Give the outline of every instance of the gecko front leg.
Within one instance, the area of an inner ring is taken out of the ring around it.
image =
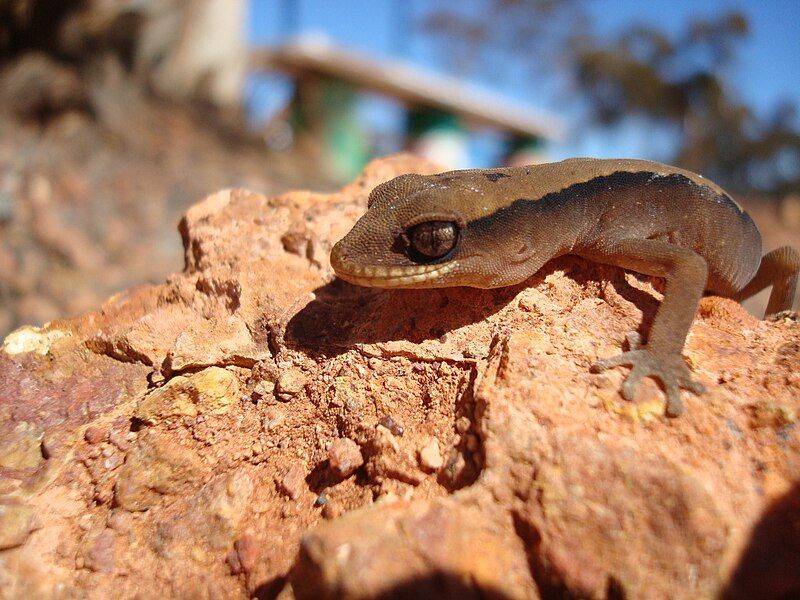
[[[623,397],[631,401],[641,378],[653,377],[662,383],[667,399],[666,413],[670,416],[678,416],[684,411],[680,396],[681,387],[699,395],[704,392],[704,386],[693,380],[681,354],[685,339],[696,313],[707,278],[706,261],[692,250],[661,241],[644,239],[628,239],[595,246],[585,252],[575,252],[591,259],[645,274],[664,278],[666,284],[663,300],[656,314],[647,343],[643,345],[637,333],[628,334],[629,350],[618,356],[597,361],[591,368],[594,373],[618,366],[628,365],[632,367],[621,389]]]

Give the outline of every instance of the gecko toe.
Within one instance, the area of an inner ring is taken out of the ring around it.
[[[590,372],[596,374],[600,373],[612,367],[609,363],[607,359],[599,359],[593,363],[590,367]]]
[[[616,356],[596,360],[591,366],[589,370],[593,373],[598,373],[619,366],[633,366],[635,371],[635,366],[641,362],[641,358],[639,352],[642,345],[641,337],[639,333],[634,330],[626,334],[626,340],[629,350]],[[634,388],[645,374],[642,374],[635,377],[631,384]],[[628,379],[630,380],[635,372],[632,372]]]
[[[703,395],[706,391],[706,386],[698,381],[694,380],[690,378],[684,378],[681,382],[681,387],[687,389],[696,395]]]
[[[631,331],[626,334],[626,341],[628,345],[629,350],[633,351],[638,350],[642,346],[642,342],[641,335],[636,331]]]
[[[643,377],[647,375],[644,369],[639,368],[638,366],[634,366],[628,375],[623,384],[620,391],[622,395],[626,400],[631,401],[634,399],[636,390]]]
[[[590,370],[593,373],[598,373],[619,366],[625,366],[633,364],[633,360],[631,356],[635,352],[625,352],[615,356],[597,360],[591,365]]]
[[[599,360],[592,366],[592,372],[598,372],[618,366],[631,365],[631,369],[620,389],[621,395],[627,400],[633,400],[641,380],[646,377],[652,377],[660,382],[666,396],[666,414],[671,417],[681,415],[684,410],[680,395],[681,387],[699,395],[705,391],[705,386],[699,382],[692,379],[691,374],[680,353],[656,353],[649,350],[646,346],[642,346],[637,334],[633,333],[628,335],[628,343],[632,349],[617,356]]]
[[[676,417],[681,415],[684,411],[683,403],[680,397],[680,392],[677,384],[671,384],[667,386],[666,392],[667,400],[665,414],[670,417]]]

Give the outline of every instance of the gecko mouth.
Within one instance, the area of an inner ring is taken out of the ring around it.
[[[407,287],[438,279],[443,275],[451,271],[456,265],[455,261],[436,264],[401,266],[357,265],[349,263],[343,258],[339,249],[335,246],[331,254],[331,264],[338,277],[354,284],[369,287]]]

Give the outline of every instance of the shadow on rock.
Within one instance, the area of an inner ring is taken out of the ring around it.
[[[293,316],[287,324],[284,336],[288,345],[310,352],[325,349],[326,354],[342,352],[358,343],[364,344],[403,340],[415,343],[438,338],[455,329],[483,320],[504,308],[524,288],[541,284],[547,276],[559,269],[580,285],[605,280],[594,264],[577,257],[566,256],[550,262],[536,274],[521,284],[493,289],[480,289],[465,287],[433,289],[380,289],[355,286],[338,279],[315,290],[315,299]],[[639,331],[645,338],[659,303],[653,296],[628,284],[622,275],[618,274],[609,280],[619,295],[642,310],[644,317]]]
[[[722,597],[726,600],[741,600],[755,598],[766,600],[787,600],[791,598],[800,598],[800,483],[795,483],[788,493],[769,507],[753,530],[747,546]]]
[[[338,349],[342,352],[356,344],[406,340],[413,343],[439,338],[448,332],[463,326],[483,320],[506,306],[527,283],[509,287],[485,290],[465,287],[434,289],[387,290],[354,286],[338,279],[315,290],[316,298],[295,315],[286,326],[285,340],[288,345],[311,351],[315,349]]]
[[[363,594],[349,592],[344,597],[353,598],[371,598],[377,600],[450,600],[505,600],[513,597],[501,590],[477,584],[464,577],[457,574],[444,572],[433,572],[389,587],[381,591],[365,589]],[[317,587],[312,580],[304,583],[294,580],[293,585],[294,596],[299,600],[309,600],[330,599],[343,597],[339,591],[334,589],[326,589]]]

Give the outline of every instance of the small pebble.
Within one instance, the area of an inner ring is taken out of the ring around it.
[[[103,429],[97,426],[88,426],[84,433],[84,439],[90,444],[96,444],[101,442],[105,440],[107,436],[107,432]]]
[[[275,391],[278,399],[284,401],[289,401],[294,397],[301,393],[309,382],[307,376],[301,370],[294,368],[285,371],[281,373],[276,384]]]
[[[105,529],[96,537],[86,553],[84,560],[84,565],[92,571],[104,573],[113,573],[115,567],[116,557],[116,537],[113,531],[109,529]]]
[[[461,416],[456,420],[455,427],[459,434],[463,434],[469,430],[471,422],[467,416]]]
[[[107,470],[113,470],[121,466],[124,461],[122,453],[116,452],[106,459],[103,464]]]
[[[262,419],[261,424],[263,431],[267,432],[273,430],[279,426],[283,423],[285,419],[285,415],[281,412],[275,411],[268,411],[266,415]]]
[[[131,523],[131,514],[121,509],[116,509],[108,516],[106,524],[107,527],[116,531],[124,532],[130,529]]]
[[[333,519],[338,517],[344,513],[344,509],[340,503],[333,501],[328,501],[323,507],[321,513],[324,519]]]
[[[63,440],[59,439],[59,437],[48,432],[44,436],[41,442],[41,446],[42,454],[45,459],[49,459],[55,456],[63,445]]]
[[[385,415],[379,420],[379,424],[387,428],[393,434],[401,437],[404,433],[404,427],[399,423],[390,415]]]
[[[109,441],[113,444],[120,450],[124,452],[130,448],[130,442],[127,438],[128,434],[133,432],[122,431],[118,429],[113,429],[109,434]]]
[[[239,559],[238,553],[234,548],[227,553],[226,557],[226,561],[228,565],[231,575],[237,575],[243,572],[244,570]]]
[[[279,487],[280,491],[293,500],[298,499],[306,487],[305,478],[305,472],[299,464],[293,464],[280,482]]]
[[[364,460],[359,446],[352,440],[348,438],[340,438],[332,442],[328,451],[328,458],[331,469],[343,477],[348,477],[364,464]]]
[[[245,535],[234,542],[234,549],[237,555],[241,569],[246,573],[252,571],[258,561],[259,553],[259,547],[254,537],[250,535]]]
[[[431,472],[436,471],[442,467],[444,462],[440,450],[438,439],[432,438],[419,450],[419,457],[420,463],[424,470]]]

